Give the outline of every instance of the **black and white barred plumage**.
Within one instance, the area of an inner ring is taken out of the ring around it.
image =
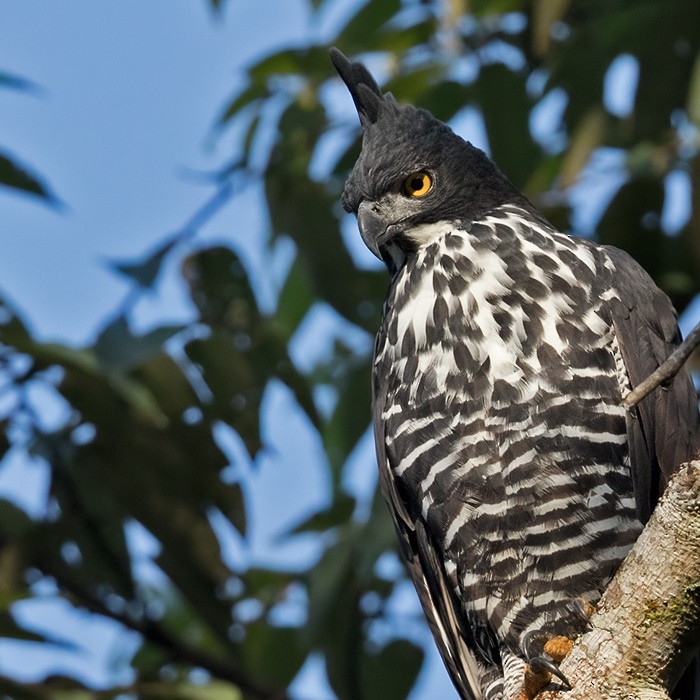
[[[423,110],[397,104],[390,95],[383,95],[365,68],[333,50],[331,58],[354,98],[363,128],[363,149],[343,191],[344,208],[357,214],[364,242],[387,263],[392,279],[375,348],[373,380],[373,412],[381,487],[392,512],[406,560],[444,661],[463,699],[512,699],[519,691],[525,664],[552,635],[575,636],[586,628],[585,605],[595,603],[638,535],[672,470],[696,449],[698,429],[697,403],[687,374],[682,374],[629,415],[619,404],[622,396],[657,367],[679,340],[672,304],[636,263],[623,252],[567,236],[553,229],[485,156]]]

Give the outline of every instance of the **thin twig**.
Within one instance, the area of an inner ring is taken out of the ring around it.
[[[629,410],[636,405],[656,388],[666,383],[674,377],[692,353],[700,344],[700,324],[695,327],[681,344],[656,370],[622,399],[621,405]]]
[[[237,191],[238,182],[230,178],[221,184],[211,197],[204,202],[185,223],[181,228],[170,237],[173,244],[173,249],[177,246],[196,236],[200,229],[220,211],[231,199]],[[119,307],[118,316],[126,316],[141,298],[144,292],[144,288],[134,281]]]

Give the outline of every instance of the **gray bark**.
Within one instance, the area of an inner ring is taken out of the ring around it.
[[[581,637],[560,667],[574,688],[567,692],[542,692],[537,697],[541,700],[669,700],[668,690],[674,687],[683,671],[700,649],[700,458],[681,466],[673,478],[639,539],[604,594],[591,620],[592,630]]]

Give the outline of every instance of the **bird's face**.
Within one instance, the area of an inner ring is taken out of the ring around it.
[[[456,153],[470,147],[447,127],[423,110],[407,106],[396,107],[390,115],[365,129],[361,154],[347,181],[343,195],[343,204],[346,210],[357,215],[360,232],[367,247],[378,257],[387,260],[387,248],[397,247],[408,253],[420,246],[425,225],[442,221],[459,218],[463,198],[455,191],[458,178],[452,177]]]
[[[445,226],[430,226],[441,222],[470,221],[507,202],[530,206],[527,202],[484,153],[459,137],[445,124],[425,110],[408,105],[399,105],[391,94],[383,93],[363,64],[352,62],[335,49],[331,49],[331,59],[350,92],[358,112],[363,131],[362,151],[345,185],[342,199],[345,210],[356,214],[362,238],[370,250],[393,270],[409,255],[430,242],[446,230]]]
[[[360,200],[357,209],[358,226],[363,240],[369,249],[379,258],[383,257],[382,250],[392,243],[407,245],[411,243],[414,230],[424,221],[439,200],[436,189],[439,185],[434,171],[425,166],[406,175],[400,174],[389,190],[374,199],[364,198]]]

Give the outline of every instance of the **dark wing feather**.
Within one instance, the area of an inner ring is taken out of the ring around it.
[[[659,387],[647,397],[628,415],[627,422],[630,458],[632,467],[638,514],[642,522],[646,522],[659,496],[665,488],[671,475],[679,465],[693,456],[700,448],[700,435],[697,396],[688,372],[683,367],[668,387]],[[621,300],[612,304],[612,318],[617,338],[632,388],[648,377],[673,351],[681,340],[675,312],[668,297],[657,287],[645,271],[626,252],[607,246],[605,250],[616,269],[613,284]]]
[[[388,504],[396,529],[402,553],[439,651],[455,686],[463,700],[480,700],[482,696],[479,681],[479,666],[475,656],[464,641],[472,636],[464,628],[464,619],[459,601],[449,586],[440,552],[431,541],[423,523],[412,521],[400,496],[385,450],[385,438],[383,420],[384,392],[375,389],[373,399],[374,430],[378,464],[380,488]]]

